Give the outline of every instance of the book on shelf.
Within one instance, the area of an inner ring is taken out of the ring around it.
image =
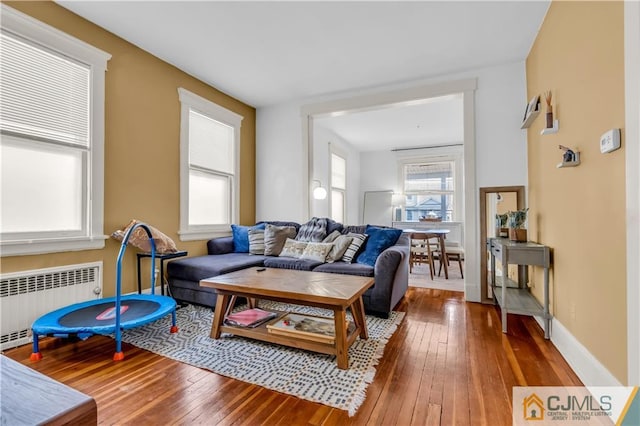
[[[335,326],[334,319],[309,316],[297,314],[289,313],[271,324],[267,324],[267,328],[270,333],[287,336],[292,336],[323,343],[333,344],[335,341]]]
[[[237,326],[254,328],[278,316],[278,313],[267,311],[257,308],[253,308],[232,313],[225,318],[224,323],[227,325]]]

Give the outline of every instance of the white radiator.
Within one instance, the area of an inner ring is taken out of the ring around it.
[[[0,304],[1,318],[0,327],[1,333],[0,350],[18,346],[32,341],[31,326],[37,318],[51,311],[71,304],[100,298],[102,293],[102,262],[94,262],[81,264],[3,274],[0,275]]]

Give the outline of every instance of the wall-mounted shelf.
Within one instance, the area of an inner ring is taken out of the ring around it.
[[[553,127],[551,128],[545,128],[541,131],[541,135],[554,134],[558,132],[559,128],[559,124],[558,120],[554,120],[553,123]]]
[[[529,127],[533,122],[540,112],[540,96],[538,95],[533,98],[527,105],[527,107],[525,111],[525,115],[520,129],[525,129]]]
[[[572,161],[564,161],[560,163],[557,164],[556,168],[574,167],[578,166],[580,163],[580,152],[576,151],[572,153],[574,153],[574,160]]]

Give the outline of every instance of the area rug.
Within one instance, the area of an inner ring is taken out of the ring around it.
[[[354,415],[366,396],[366,387],[372,382],[376,372],[375,368],[383,354],[386,343],[404,317],[404,313],[392,312],[389,319],[382,319],[371,316],[366,316],[369,339],[365,340],[357,339],[349,350],[349,370],[341,370],[337,368],[335,356],[325,355],[225,334],[218,340],[209,338],[213,314],[211,309],[190,305],[177,310],[178,333],[169,334],[170,316],[139,328],[127,330],[123,333],[123,341],[154,353],[229,377],[261,386],[273,390],[347,411],[350,416]],[[320,316],[331,317],[333,312],[327,310],[260,300],[260,307]],[[348,320],[353,321],[348,313]]]

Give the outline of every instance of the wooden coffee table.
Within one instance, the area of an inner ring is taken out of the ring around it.
[[[222,332],[229,333],[254,339],[327,354],[336,355],[338,368],[348,369],[348,349],[359,335],[363,340],[368,338],[362,295],[374,282],[374,278],[339,274],[254,267],[206,279],[200,281],[200,286],[212,288],[218,293],[211,333],[211,338],[218,339]],[[297,337],[269,333],[265,324],[254,328],[247,328],[224,325],[224,318],[232,296],[241,296],[250,299],[263,299],[329,309],[334,312],[335,332],[335,343],[317,342]],[[351,310],[355,326],[347,327],[346,314],[347,307]]]

